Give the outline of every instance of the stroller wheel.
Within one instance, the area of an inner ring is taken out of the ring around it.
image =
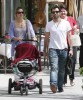
[[[28,87],[27,85],[25,89],[26,91],[26,95],[28,95]]]
[[[22,85],[20,88],[20,92],[22,96],[23,95],[24,89]]]
[[[39,94],[42,94],[42,79],[39,79]]]
[[[12,79],[10,77],[8,85],[8,94],[11,94],[12,86],[11,88],[12,84]]]

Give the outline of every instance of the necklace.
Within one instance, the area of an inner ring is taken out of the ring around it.
[[[54,21],[54,24],[57,29],[61,21],[61,19],[57,20],[59,21]]]
[[[56,22],[55,25],[58,29],[58,27],[60,22]]]
[[[23,26],[23,22],[19,23],[18,24],[18,25],[21,29]]]
[[[20,22],[20,28],[24,27],[23,26],[22,22],[21,24]]]
[[[20,22],[18,22],[16,21],[15,25],[16,23],[16,27],[23,28],[24,24],[24,21]]]

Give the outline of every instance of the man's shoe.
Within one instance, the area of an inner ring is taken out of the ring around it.
[[[57,92],[57,88],[56,85],[52,84],[51,83],[50,88],[53,93],[56,93]]]
[[[62,87],[60,87],[59,89],[58,87],[58,92],[63,92],[64,91]]]

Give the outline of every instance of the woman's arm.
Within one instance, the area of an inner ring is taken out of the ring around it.
[[[68,31],[67,33],[69,46],[70,48],[69,54],[72,56],[73,55],[73,51],[72,42],[72,36],[71,31]]]

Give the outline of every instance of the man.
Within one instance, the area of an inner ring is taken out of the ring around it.
[[[57,91],[57,87],[59,92],[63,92],[64,75],[65,73],[65,64],[67,56],[67,47],[68,49],[67,42],[67,37],[68,35],[68,39],[70,46],[70,50],[69,52],[72,56],[72,47],[71,34],[70,29],[71,31],[71,27],[68,21],[64,20],[60,18],[60,11],[59,6],[55,5],[56,6],[52,7],[51,11],[52,15],[52,21],[48,22],[46,26],[46,29],[44,41],[44,53],[45,59],[48,54],[48,47],[49,49],[49,62],[51,67],[50,74],[50,87],[53,93],[56,93]]]

